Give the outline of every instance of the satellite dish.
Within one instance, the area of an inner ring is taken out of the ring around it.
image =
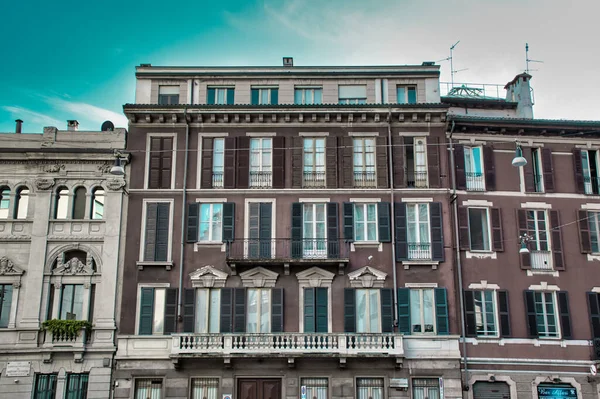
[[[106,121],[102,124],[101,129],[101,131],[114,131],[114,124],[110,121]]]

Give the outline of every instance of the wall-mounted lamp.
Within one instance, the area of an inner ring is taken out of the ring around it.
[[[124,167],[123,167],[121,158],[122,154],[118,151],[116,151],[115,154],[115,163],[110,170],[110,174],[112,175],[119,176],[123,176],[125,173]]]
[[[533,239],[533,237],[527,234],[523,234],[523,235],[519,237],[521,245],[519,252],[521,254],[527,254],[530,252],[528,248],[528,242]]]
[[[521,167],[526,165],[527,161],[523,156],[522,150],[520,145],[517,141],[516,146],[515,156],[512,161],[512,165],[515,167]]]

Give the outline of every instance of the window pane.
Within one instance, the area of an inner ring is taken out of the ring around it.
[[[409,104],[416,104],[416,88],[414,87],[409,87],[407,90],[407,99]]]
[[[7,219],[9,215],[10,197],[10,190],[7,188],[3,188],[0,192],[0,219]]]
[[[9,285],[0,285],[0,327],[4,328],[8,327],[10,315],[12,299],[12,285],[8,284]]]
[[[219,384],[219,378],[193,378],[191,383],[192,387],[192,399],[217,399],[218,390]]]
[[[259,89],[260,99],[260,104],[264,105],[269,104],[269,89]]]
[[[69,191],[65,188],[58,190],[56,197],[55,218],[58,219],[66,219],[68,214],[68,197]]]
[[[411,331],[418,333],[423,332],[422,329],[421,304],[421,299],[420,290],[410,290],[410,295],[411,317]]]
[[[261,324],[260,333],[270,333],[270,295],[271,291],[268,289],[261,289]]]
[[[220,332],[220,295],[221,291],[218,289],[211,289],[210,292],[209,322],[209,333],[216,333]]]
[[[78,187],[74,192],[73,208],[72,217],[74,219],[83,219],[85,215],[86,199],[86,189],[83,187]]]
[[[258,333],[258,309],[259,305],[258,291],[257,289],[248,289],[247,292],[247,327],[246,331],[249,333]]]
[[[73,308],[74,320],[83,320],[83,293],[84,289],[83,285],[79,284],[80,285],[75,285],[74,291]]]
[[[490,244],[488,224],[488,213],[487,209],[479,208],[469,208],[469,229],[471,245],[471,250],[490,250]]]
[[[356,322],[357,332],[361,333],[363,332],[367,332],[368,315],[367,312],[367,290],[361,289],[355,289],[356,301]]]
[[[328,378],[301,378],[301,386],[306,386],[306,395],[307,399],[328,399]]]
[[[433,333],[434,331],[434,300],[433,295],[434,291],[431,289],[423,290],[423,303],[424,325],[424,332]]]
[[[16,219],[26,219],[27,217],[28,206],[29,198],[29,189],[24,188],[19,191],[17,196],[16,215]],[[0,204],[0,214],[2,211],[2,207]]]
[[[481,154],[481,147],[474,147],[473,149],[472,147],[473,168],[473,172],[477,174],[478,174],[482,173]]]
[[[302,96],[303,98],[303,93],[302,89],[296,89],[294,95],[294,103],[297,104],[303,104],[303,101]]]
[[[204,333],[208,332],[207,320],[208,300],[208,289],[196,289],[196,318],[195,333]]]
[[[222,241],[222,204],[212,204],[212,234],[211,241]]]
[[[210,241],[211,216],[211,204],[201,204],[200,209],[200,214],[199,241]]]
[[[96,189],[93,193],[92,204],[92,219],[103,219],[104,203],[104,190],[100,189]]]
[[[398,86],[397,89],[397,100],[398,104],[402,104],[406,103],[406,96],[405,87]]]
[[[315,89],[314,92],[314,104],[322,104],[322,89]]]
[[[369,324],[369,332],[376,333],[380,332],[379,314],[380,310],[379,299],[379,290],[371,289],[369,292],[369,313],[370,317]]]
[[[137,379],[135,386],[135,399],[162,399],[162,380],[144,379]]]
[[[588,220],[590,232],[590,236],[592,249],[592,253],[596,253],[600,252],[599,238],[600,236],[600,212],[588,212]]]
[[[63,288],[62,293],[60,319],[64,320],[73,319],[72,315],[73,301],[73,297],[74,285],[64,285]]]
[[[162,334],[164,327],[164,313],[165,303],[166,289],[155,289],[154,307],[153,324],[152,332],[156,334]]]

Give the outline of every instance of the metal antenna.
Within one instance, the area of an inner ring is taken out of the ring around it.
[[[526,68],[525,73],[529,74],[530,71],[537,71],[537,69],[533,69],[533,70],[529,68],[529,63],[532,62],[539,63],[543,63],[543,61],[536,60],[530,59],[529,58],[528,51],[529,53],[529,46],[527,42],[526,44]]]
[[[450,61],[451,67],[451,86],[453,89],[454,85],[454,75],[459,72],[464,71],[469,69],[467,68],[456,70],[453,67],[453,51],[458,44],[459,44],[460,40],[450,47],[450,56],[444,59],[438,61],[436,62],[446,61]]]

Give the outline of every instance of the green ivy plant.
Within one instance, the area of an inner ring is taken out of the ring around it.
[[[52,319],[52,320],[43,321],[42,325],[44,329],[49,331],[53,334],[63,335],[71,337],[75,337],[79,335],[82,329],[84,329],[87,331],[91,330],[92,325],[89,321],[81,320],[68,320]]]

